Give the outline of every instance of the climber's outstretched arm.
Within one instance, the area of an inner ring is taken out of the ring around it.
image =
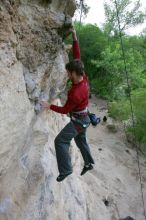
[[[74,99],[73,97],[68,97],[68,98],[64,106],[59,106],[51,104],[51,105],[46,101],[41,101],[40,103],[43,108],[50,109],[58,113],[65,114],[67,114],[73,110],[77,104],[76,103],[76,99],[74,102],[73,98]]]
[[[74,28],[71,29],[71,30],[73,42],[73,59],[79,59],[80,61],[81,58],[80,53],[80,49],[77,37],[76,32]]]
[[[73,41],[77,41],[77,38],[76,31],[73,27],[71,30],[72,36]]]

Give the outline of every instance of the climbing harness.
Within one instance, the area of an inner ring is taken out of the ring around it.
[[[88,117],[88,110],[86,107],[85,109],[81,111],[75,112],[70,113],[70,117],[72,122],[74,122],[74,123],[79,125],[83,128],[85,128],[89,127],[90,123],[90,121],[86,119],[88,119],[87,115]]]
[[[129,81],[129,75],[128,75],[126,59],[124,47],[122,35],[120,20],[119,15],[118,5],[117,0],[115,0],[116,10],[117,20],[118,22],[119,34],[121,47],[123,59],[125,71],[127,84],[128,88],[128,96],[130,104],[131,114],[133,130],[134,139],[134,144],[136,149],[137,155],[138,169],[140,185],[141,193],[142,202],[144,214],[145,220],[146,220],[146,213],[144,201],[144,196],[142,184],[142,178],[140,166],[139,155],[139,150],[138,148],[136,135],[135,126],[134,113],[132,101],[131,92],[131,87]]]

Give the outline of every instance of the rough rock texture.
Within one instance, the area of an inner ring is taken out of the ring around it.
[[[75,0],[1,0],[0,2],[0,220],[76,220],[80,219],[85,220],[114,220],[118,219],[116,211],[111,208],[108,210],[102,200],[106,197],[108,190],[108,185],[112,187],[110,198],[114,198],[120,205],[120,214],[126,215],[134,213],[138,220],[143,220],[141,205],[140,201],[135,202],[138,196],[138,185],[136,185],[136,194],[133,198],[133,191],[125,187],[126,181],[124,176],[125,172],[129,181],[132,185],[136,180],[128,175],[128,170],[121,165],[124,174],[118,175],[116,168],[116,147],[114,147],[115,154],[108,149],[105,155],[98,155],[98,159],[99,163],[96,170],[84,177],[79,176],[83,163],[77,148],[73,147],[74,143],[72,143],[71,151],[74,173],[70,176],[62,183],[56,183],[56,177],[58,173],[54,147],[54,138],[61,129],[69,120],[67,117],[50,111],[43,111],[40,109],[39,100],[44,99],[51,101],[63,90],[66,80],[64,65],[67,60],[67,57],[63,47],[63,39],[67,35],[67,31],[71,24],[71,18],[75,10]],[[95,142],[93,150],[96,161],[97,147]],[[108,159],[113,161],[107,170],[108,164],[103,162]],[[113,177],[110,171],[113,168],[115,172]],[[127,197],[129,202],[125,204]],[[108,137],[106,142],[110,143]],[[57,104],[61,101],[56,100]],[[138,207],[136,212],[135,205]],[[129,204],[131,199],[132,204]]]
[[[63,48],[63,42],[64,34],[71,24],[71,18],[75,10],[75,2],[72,0],[52,1],[22,0],[18,1],[4,0],[0,2],[0,219],[19,220],[56,219],[85,219],[86,213],[86,205],[83,191],[79,180],[71,177],[69,181],[64,184],[58,184],[55,179],[58,174],[54,146],[54,138],[68,120],[66,117],[51,112],[41,111],[38,101],[45,98],[50,101],[55,98],[64,87],[66,80],[64,65],[67,60],[67,57]],[[73,152],[73,165],[75,157],[80,164],[75,152]]]

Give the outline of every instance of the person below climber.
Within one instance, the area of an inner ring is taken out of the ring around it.
[[[71,120],[60,132],[55,139],[55,146],[59,175],[56,180],[59,182],[63,180],[72,173],[71,158],[69,152],[70,141],[74,138],[75,142],[81,153],[85,164],[82,170],[81,175],[85,174],[89,170],[93,169],[94,160],[93,159],[88,145],[86,139],[86,130],[90,123],[90,120],[88,114],[88,104],[89,90],[88,81],[87,77],[84,72],[84,67],[82,62],[80,59],[80,50],[76,35],[75,29],[71,29],[72,36],[73,40],[73,56],[74,60],[66,64],[66,68],[68,76],[72,83],[72,85],[68,93],[67,101],[63,107],[54,105],[50,105],[46,102],[42,101],[41,104],[43,108],[49,109],[62,114],[66,114],[70,113]]]

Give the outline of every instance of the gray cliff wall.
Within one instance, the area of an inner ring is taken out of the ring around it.
[[[67,117],[50,111],[39,111],[40,107],[38,101],[45,98],[51,101],[63,90],[66,82],[66,77],[64,65],[68,58],[63,47],[63,38],[71,24],[71,19],[75,10],[75,2],[72,0],[54,0],[50,1],[28,0],[4,0],[0,2],[0,220],[37,220],[86,219],[87,212],[86,201],[80,179],[71,177],[63,184],[58,184],[55,179],[58,174],[54,146],[54,138],[61,129],[68,121]],[[80,164],[80,159],[76,151],[71,148],[73,161],[73,166]]]

